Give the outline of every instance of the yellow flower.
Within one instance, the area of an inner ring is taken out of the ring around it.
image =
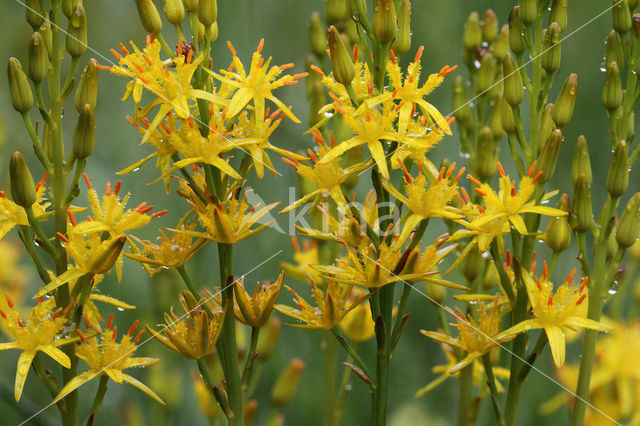
[[[107,325],[107,330],[102,334],[100,339],[96,336],[85,339],[80,331],[79,335],[84,342],[76,347],[76,355],[88,365],[89,369],[70,380],[53,400],[52,404],[57,402],[90,380],[105,375],[118,384],[125,382],[130,384],[144,392],[160,403],[164,405],[163,400],[149,388],[137,379],[123,372],[127,368],[144,367],[156,364],[159,360],[155,358],[131,357],[137,348],[136,344],[144,330],[141,330],[134,338],[133,336],[138,324],[137,319],[122,338],[120,343],[117,343],[117,327],[111,328],[113,321],[113,316],[111,316]]]
[[[339,324],[344,333],[354,342],[363,342],[369,339],[375,335],[375,324],[372,319],[371,307],[369,303],[363,302],[357,305],[345,315]],[[356,300],[366,296],[363,290],[354,288],[352,292],[351,299]]]
[[[19,349],[23,351],[19,356],[15,382],[14,393],[16,401],[20,400],[26,378],[32,362],[38,351],[42,351],[57,362],[66,368],[70,368],[70,359],[59,347],[77,340],[77,338],[62,338],[65,332],[66,319],[61,313],[63,309],[59,308],[52,312],[48,305],[39,300],[38,304],[32,308],[27,320],[22,321],[13,307],[13,301],[7,296],[8,312],[0,311],[1,320],[5,328],[14,341],[6,343],[0,343],[0,350]]]
[[[554,284],[550,281],[545,269],[541,278],[531,276],[528,271],[522,271],[523,278],[535,318],[522,321],[501,333],[500,337],[514,336],[527,330],[542,328],[547,335],[554,362],[557,367],[561,367],[565,361],[565,332],[562,328],[588,328],[601,331],[611,331],[612,327],[602,323],[586,318],[586,308],[582,305],[587,297],[586,284],[588,277],[584,277],[578,289],[570,286],[575,271],[575,267],[565,281],[554,291]]]
[[[235,281],[234,286],[235,301],[234,310],[236,317],[243,323],[255,328],[260,327],[267,322],[283,286],[284,272],[282,272],[276,281],[258,283],[255,287],[252,296],[249,296],[244,286],[244,278]]]
[[[436,341],[460,348],[466,352],[466,356],[455,364],[448,372],[452,374],[457,372],[469,365],[475,360],[502,344],[515,338],[515,335],[508,335],[500,334],[500,326],[502,313],[496,297],[490,310],[487,309],[482,301],[478,301],[479,308],[479,316],[477,322],[471,315],[465,316],[458,308],[455,312],[449,308],[446,309],[455,317],[457,323],[453,325],[458,329],[459,337],[455,338],[442,333],[430,331],[421,330],[422,334]]]
[[[0,190],[0,240],[4,238],[7,233],[17,225],[29,225],[25,209],[7,198],[4,192]],[[47,208],[52,204],[44,199],[44,194],[46,189],[44,184],[47,178],[46,172],[41,181],[36,186],[36,203],[33,204],[32,208],[36,219],[43,220],[53,213],[47,212]]]
[[[319,255],[317,241],[302,240],[302,247],[300,245],[295,237],[291,237],[291,242],[294,252],[293,256],[294,264],[283,262],[280,265],[283,270],[289,275],[299,280],[307,282],[312,280],[319,284],[323,283],[320,273],[311,266],[319,263]]]

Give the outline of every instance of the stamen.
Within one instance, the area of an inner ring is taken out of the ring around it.
[[[261,39],[256,50],[257,52],[261,52],[264,46],[264,38],[261,38]]]
[[[482,182],[481,182],[475,178],[470,174],[467,174],[467,179],[469,180],[475,184],[479,186],[482,186]]]
[[[6,297],[7,304],[9,307],[9,308],[13,309],[14,305],[14,304],[11,298],[7,292],[5,292],[5,299]]]
[[[69,210],[67,212],[67,216],[68,216],[70,221],[73,227],[77,225],[77,222],[73,213]]]
[[[543,277],[545,280],[548,279],[549,274],[548,265],[546,261],[547,260],[544,260],[543,265]]]
[[[45,184],[48,177],[48,172],[45,172],[43,175],[42,179],[35,185],[35,190],[38,191],[40,187]]]
[[[110,49],[110,52],[117,58],[115,59],[121,60],[122,58],[122,56],[114,49]]]
[[[108,321],[106,327],[107,329],[111,329],[113,325],[114,320],[114,316],[113,313],[109,315]]]
[[[547,303],[549,307],[552,306],[553,302],[553,295],[550,295],[548,299],[548,302]]]
[[[455,179],[454,179],[456,183],[459,183],[460,178],[461,178],[464,173],[466,169],[466,167],[462,167],[457,174]]]
[[[114,326],[112,335],[112,339],[114,342],[117,338],[117,326]]]
[[[107,196],[111,194],[111,185],[110,181],[107,181],[106,186],[105,195],[107,195]]]
[[[460,189],[463,196],[467,203],[471,202],[470,197],[467,191],[464,187],[461,187]]]
[[[235,49],[230,41],[227,41],[227,45],[229,49],[234,57],[237,56],[236,50]]]
[[[389,51],[390,59],[393,64],[395,64],[397,63],[397,59],[393,50],[391,48]],[[357,43],[355,46],[357,47]],[[355,61],[355,58],[354,59]]]
[[[420,61],[422,55],[424,50],[424,46],[420,46],[414,58],[414,62],[416,62]]]
[[[128,335],[132,335],[135,331],[137,329],[139,322],[139,320],[135,320],[134,322],[127,332]]]
[[[295,237],[291,237],[291,244],[294,251],[295,252],[299,252],[300,250],[300,246],[296,238]]]
[[[166,209],[159,211],[151,215],[151,218],[156,218],[160,216],[166,215],[168,212],[168,210]]]
[[[579,292],[582,292],[584,289],[589,279],[589,277],[587,276],[582,279],[581,284],[579,288]]]
[[[282,157],[282,160],[286,163],[294,168],[298,169],[297,168],[299,164],[295,160],[287,158],[288,157]]]
[[[474,188],[475,192],[484,197],[487,195],[486,192],[484,192],[478,188],[476,188],[478,187]]]
[[[336,141],[335,139],[333,130],[330,130],[330,136],[331,142],[331,146],[334,147],[336,146]]]
[[[310,67],[310,68],[322,77],[326,77],[325,76],[324,72],[315,65],[312,64]]]
[[[143,329],[141,330],[140,330],[136,336],[132,341],[134,344],[137,343],[144,332],[145,330]]]
[[[358,51],[358,43],[354,44],[353,50],[352,55],[353,53],[353,61],[356,62],[358,61],[358,56],[359,58]]]
[[[539,171],[534,178],[533,177],[532,183],[536,183],[542,175],[542,171]]]
[[[114,188],[114,194],[117,195],[119,194],[121,187],[121,180],[118,180]]]
[[[537,162],[537,160],[535,160],[529,169],[527,175],[532,178],[534,170]]]
[[[125,53],[125,55],[129,55],[130,53],[128,49],[127,49],[123,43],[119,43],[119,46],[123,53]]]
[[[574,267],[570,272],[565,281],[566,283],[570,283],[573,279],[575,274],[577,271],[578,270]]]
[[[585,300],[586,296],[586,294],[582,294],[582,296],[580,297],[576,303],[576,306],[578,306]]]
[[[503,177],[505,176],[505,171],[500,161],[497,161],[497,167],[499,171],[500,176]]]
[[[56,233],[56,234],[60,240],[61,240],[66,243],[69,243],[69,239],[61,233],[59,232]]]
[[[75,330],[83,343],[87,343],[86,339],[81,330],[79,328]]]

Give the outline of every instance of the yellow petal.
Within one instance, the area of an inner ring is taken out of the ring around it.
[[[478,352],[473,352],[469,354],[449,370],[449,374],[454,374],[458,372],[472,363],[476,359],[482,355]]]
[[[34,297],[35,299],[48,293],[54,290],[62,285],[66,283],[71,282],[76,280],[86,273],[79,267],[75,267],[66,271],[41,289]]]
[[[14,394],[16,401],[19,401],[21,396],[26,378],[33,359],[36,353],[35,351],[23,351],[19,357],[17,367],[15,383]]]
[[[123,380],[144,392],[153,398],[161,404],[166,405],[164,401],[148,387],[133,377],[121,372]]]
[[[514,214],[516,215],[510,215],[508,218],[518,232],[522,235],[526,235],[528,232],[525,224],[523,218],[518,214]]]
[[[549,342],[550,347],[555,365],[559,368],[563,366],[565,361],[565,354],[566,346],[565,337],[564,333],[560,327],[554,326],[546,326],[545,329]]]
[[[434,380],[422,388],[417,391],[414,395],[414,398],[418,398],[429,392],[442,383],[448,378],[449,378],[451,374],[445,373]]]
[[[68,356],[64,352],[57,348],[51,345],[49,345],[40,347],[40,350],[45,353],[50,357],[63,366],[68,369],[71,367],[70,360]]]
[[[85,383],[99,376],[98,372],[94,370],[89,370],[80,374],[72,379],[63,387],[59,393],[54,399],[51,404],[55,404],[56,403]]]

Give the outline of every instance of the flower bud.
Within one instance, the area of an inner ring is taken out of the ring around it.
[[[463,264],[462,272],[466,279],[470,282],[472,282],[482,274],[484,267],[484,260],[480,251],[476,249],[472,249],[466,257]]]
[[[311,16],[309,30],[309,38],[311,50],[318,58],[322,58],[324,56],[327,44],[327,39],[326,35],[320,16],[318,12],[314,12]]]
[[[358,25],[353,19],[348,19],[344,25],[344,31],[348,38],[351,44],[356,44],[359,42]]]
[[[326,104],[326,100],[324,87],[320,81],[315,81],[312,87],[311,92],[309,105],[310,109],[309,114],[309,123],[311,127],[318,123],[323,117],[319,114],[320,109]]]
[[[474,51],[481,46],[482,42],[482,31],[479,19],[478,12],[472,12],[469,16],[465,24],[465,27],[463,35],[463,43],[464,49],[470,51]]]
[[[164,0],[164,11],[168,21],[174,25],[180,25],[184,19],[185,15],[185,9],[184,4],[182,0]]]
[[[277,344],[282,326],[281,320],[275,316],[272,316],[263,329],[259,336],[256,350],[259,359],[264,360],[268,358],[273,352]]]
[[[344,0],[326,0],[325,7],[325,18],[328,25],[333,25],[341,23],[345,18],[347,14],[347,2]]]
[[[613,26],[614,30],[620,34],[624,34],[630,30],[632,25],[631,14],[629,9],[628,0],[612,0],[613,4],[612,17],[613,15]]]
[[[30,208],[36,201],[37,196],[33,179],[24,159],[19,151],[15,151],[10,158],[10,185],[12,198],[16,204],[24,208]]]
[[[452,105],[453,109],[453,114],[457,122],[464,125],[472,120],[472,112],[469,100],[469,96],[462,77],[458,75],[454,80]]]
[[[13,57],[9,59],[8,68],[8,76],[10,92],[13,108],[19,112],[24,114],[30,110],[33,104],[33,97],[31,89],[26,76],[22,68],[20,63],[17,59]]]
[[[342,38],[336,28],[333,25],[329,27],[328,34],[328,39],[331,59],[331,63],[335,80],[344,85],[349,85],[355,76],[355,68],[351,57],[346,47]]]
[[[215,42],[218,38],[219,33],[219,29],[217,21],[216,20],[209,28],[209,38],[210,42]]]
[[[483,15],[481,24],[482,40],[488,43],[493,42],[498,34],[498,21],[497,17],[495,13],[492,9],[487,9]]]
[[[288,404],[292,400],[295,393],[300,376],[305,367],[305,363],[299,358],[295,358],[290,362],[286,368],[281,374],[274,385],[271,392],[271,400],[274,406],[278,407],[282,407]]]
[[[622,86],[619,68],[617,62],[613,61],[607,67],[604,85],[602,95],[602,102],[606,109],[611,113],[621,106],[623,98],[622,90]]]
[[[605,63],[607,66],[612,62],[617,62],[619,68],[624,66],[624,60],[625,62],[623,47],[620,39],[620,35],[614,30],[611,30],[609,34],[605,43]]]
[[[517,106],[524,100],[524,88],[521,74],[517,64],[509,52],[505,57],[503,64],[504,84],[504,98],[510,106]]]
[[[504,99],[498,98],[493,107],[490,114],[489,119],[489,126],[493,135],[493,137],[496,141],[502,138],[506,133],[503,127],[502,120],[502,111],[503,107]]]
[[[366,301],[361,303],[360,303],[354,308],[347,312],[339,324],[340,327],[346,336],[353,342],[363,342],[369,339],[375,335],[374,327],[375,325],[372,319],[370,304]]]
[[[476,87],[478,94],[483,93],[491,87],[494,82],[495,78],[497,65],[495,60],[493,56],[490,52],[486,52],[480,61],[480,67],[477,73]]]
[[[480,130],[478,137],[477,146],[473,156],[473,170],[477,177],[484,181],[487,181],[494,176],[497,170],[497,158],[498,152],[496,144],[494,142],[493,133],[489,127],[485,127]]]
[[[527,48],[526,42],[524,38],[525,26],[524,22],[520,18],[520,14],[519,7],[515,6],[511,11],[508,18],[509,34],[509,42],[511,50],[517,55],[522,54]]]
[[[374,9],[374,12],[372,26],[372,31],[375,38],[381,42],[390,42],[395,38],[397,30],[397,21],[395,8],[393,0],[378,0]]]
[[[503,62],[504,58],[508,52],[510,47],[509,44],[509,29],[508,25],[504,25],[497,39],[492,44],[491,50],[494,56],[498,62]]]
[[[536,173],[542,170],[542,174],[539,179],[541,183],[545,183],[550,180],[554,173],[560,149],[563,139],[562,133],[560,129],[555,129],[545,143],[538,161],[536,164]]]
[[[552,113],[554,106],[553,104],[548,104],[544,107],[541,119],[540,126],[538,131],[537,150],[537,154],[540,155],[544,146],[545,146],[547,140],[555,128],[555,124],[552,118]]]
[[[537,19],[538,11],[538,0],[519,0],[519,11],[520,9],[519,15],[522,20],[525,24],[529,24],[533,23]]]
[[[549,25],[554,22],[558,23],[560,31],[561,33],[566,29],[567,25],[567,16],[568,0],[553,0],[549,17]]]
[[[97,101],[98,83],[98,69],[97,67],[98,63],[94,58],[90,59],[81,76],[76,91],[74,102],[75,109],[80,113],[83,111],[84,107],[88,104],[93,111],[95,109]]]
[[[217,0],[199,0],[197,8],[197,14],[199,22],[201,22],[205,28],[205,29],[212,25],[217,19]]]
[[[495,73],[494,83],[490,86],[486,92],[488,99],[494,103],[499,99],[503,99],[504,86],[503,77],[503,67],[498,64],[496,68],[496,75]]]
[[[120,255],[127,238],[124,234],[103,242],[101,249],[89,262],[88,269],[95,274],[105,274],[111,269]]]
[[[74,133],[72,147],[73,153],[77,159],[83,159],[89,157],[93,152],[95,141],[95,123],[93,110],[89,104],[86,104],[81,113]]]
[[[591,226],[593,220],[592,213],[592,209],[590,189],[585,174],[579,175],[575,186],[573,198],[573,211],[575,218],[574,229],[580,232],[587,231]]]
[[[78,4],[82,4],[82,0],[62,0],[62,10],[65,16],[69,19],[71,18],[75,9],[75,8]]]
[[[512,134],[516,131],[516,127],[515,120],[512,108],[507,102],[503,100],[502,103],[502,127],[508,134]]]
[[[543,54],[541,60],[543,69],[548,72],[552,73],[560,68],[561,58],[561,33],[560,26],[554,21],[545,32],[543,40],[542,49]]]
[[[428,299],[433,302],[438,304],[442,304],[446,297],[447,292],[446,291],[446,287],[429,282],[425,282],[425,293]]]
[[[162,28],[162,21],[159,13],[157,9],[152,0],[135,0],[136,5],[141,22],[143,26],[148,33],[159,33]]]
[[[73,57],[78,57],[83,55],[87,49],[87,19],[84,7],[80,4],[78,4],[69,20],[69,24],[67,29],[66,44],[66,48],[69,54]]]
[[[567,194],[563,194],[558,203],[557,208],[568,213],[565,216],[551,217],[545,232],[545,240],[548,247],[557,252],[566,250],[570,246],[572,237],[572,231],[569,223],[570,203],[569,197]]]
[[[555,103],[555,106],[552,115],[554,121],[558,127],[562,127],[569,123],[573,114],[576,101],[578,82],[578,78],[577,74],[571,74],[567,79]]]
[[[622,214],[616,230],[616,240],[619,246],[623,248],[631,247],[637,240],[640,229],[640,192],[635,194],[634,194],[628,202],[626,207]]]
[[[26,21],[32,26],[34,30],[40,26],[44,21],[46,14],[44,6],[43,0],[26,0],[25,5]]]
[[[40,83],[46,77],[48,66],[48,55],[45,41],[42,37],[39,32],[34,32],[30,40],[29,48],[27,73],[30,79],[36,84]]]
[[[592,181],[592,172],[588,148],[586,139],[582,134],[578,139],[574,152],[572,167],[572,181],[575,186],[579,176],[584,174],[588,185],[590,186]]]
[[[396,38],[393,43],[392,48],[396,54],[398,56],[408,51],[411,46],[411,7],[410,0],[401,0],[398,12],[398,32]]]
[[[198,0],[183,0],[183,3],[185,7],[188,11],[196,11],[196,10],[198,6]]]
[[[628,186],[629,180],[628,149],[627,145],[625,141],[621,141],[614,147],[613,155],[606,181],[606,186],[607,190],[612,197],[619,197],[624,194]]]

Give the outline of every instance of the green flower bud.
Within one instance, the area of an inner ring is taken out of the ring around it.
[[[547,72],[552,73],[560,68],[561,58],[561,33],[560,26],[554,21],[545,32],[544,35],[542,47],[543,54],[542,55],[542,66]]]
[[[618,245],[615,237],[615,233],[611,232],[607,240],[607,246],[606,259],[607,263],[612,262],[616,253],[618,249]]]
[[[66,48],[69,54],[73,57],[78,57],[83,55],[87,49],[87,19],[85,10],[82,5],[78,4],[69,20],[69,24],[67,29],[66,44]]]
[[[517,64],[509,52],[505,57],[503,64],[504,86],[504,97],[508,104],[512,106],[518,106],[524,99],[524,88],[521,74]]]
[[[295,358],[290,362],[286,368],[281,374],[274,385],[271,392],[271,400],[274,406],[278,407],[282,407],[288,404],[292,399],[295,393],[300,376],[305,367],[305,363],[301,359]]]
[[[572,231],[569,223],[570,203],[569,197],[567,194],[563,194],[558,204],[557,208],[568,213],[566,216],[552,217],[549,222],[545,232],[545,240],[548,247],[557,252],[566,250],[570,246],[572,237]]]
[[[215,42],[218,38],[219,33],[219,29],[217,21],[216,20],[209,28],[209,38],[210,42]]]
[[[410,0],[401,0],[398,12],[398,33],[393,43],[392,48],[396,54],[398,56],[408,51],[411,46],[411,7]]]
[[[496,70],[497,67],[496,62],[493,56],[490,52],[486,52],[480,61],[480,67],[477,73],[476,87],[479,94],[484,92],[491,87],[495,80]]]
[[[344,25],[344,31],[348,38],[351,44],[356,44],[359,42],[358,25],[353,19],[348,19]]]
[[[197,14],[199,22],[201,22],[206,29],[213,24],[217,19],[217,0],[199,0],[197,8]]]
[[[633,11],[637,8],[638,4],[638,0],[628,0],[628,5],[631,12],[633,13]]]
[[[527,48],[526,42],[524,37],[524,33],[526,29],[524,22],[520,18],[519,6],[515,6],[511,11],[508,18],[509,34],[509,42],[511,50],[517,55],[522,54]]]
[[[86,104],[81,113],[74,133],[72,146],[75,157],[79,159],[83,159],[89,157],[93,152],[95,141],[95,123],[93,110],[89,104]]]
[[[344,85],[349,85],[355,76],[355,68],[351,57],[346,47],[342,38],[336,28],[333,25],[329,27],[328,34],[328,40],[331,59],[331,63],[335,80]]]
[[[630,55],[632,59],[631,62],[633,72],[636,74],[640,73],[640,14],[633,14],[632,21],[633,25],[630,39],[631,55]],[[621,44],[620,42],[619,48],[620,56],[624,59],[624,56]],[[624,60],[618,60],[618,64],[620,68],[624,67]]]
[[[69,19],[71,18],[75,9],[75,8],[78,4],[82,4],[82,0],[62,0],[62,10],[65,16]]]
[[[592,213],[592,209],[590,189],[585,174],[579,175],[575,186],[573,200],[573,211],[575,218],[574,229],[579,232],[587,231],[591,226],[593,220]]]
[[[544,146],[551,134],[555,128],[555,124],[552,118],[552,113],[554,106],[553,104],[546,104],[542,112],[540,127],[538,131],[537,150],[538,155],[540,155]]]
[[[623,98],[622,90],[622,86],[619,68],[618,67],[617,62],[613,61],[608,65],[602,95],[602,101],[606,109],[611,113],[621,106]]]
[[[31,174],[27,166],[25,161],[20,152],[16,151],[11,155],[10,162],[10,185],[12,198],[16,204],[24,208],[30,208],[36,201],[36,192],[34,182]]]
[[[320,81],[316,81],[313,85],[311,94],[310,99],[309,124],[311,127],[318,123],[323,117],[318,113],[320,109],[325,106],[326,102],[325,92],[324,87]]]
[[[100,252],[90,259],[88,269],[95,274],[104,274],[110,271],[118,258],[123,248],[127,238],[124,234],[113,238],[107,241],[103,242]]]
[[[25,7],[26,19],[28,23],[32,26],[34,30],[38,28],[44,21],[46,14],[43,0],[25,0]]]
[[[503,67],[498,65],[496,72],[494,83],[490,86],[486,93],[488,99],[495,103],[499,99],[503,99],[504,86],[503,79]]]
[[[327,44],[327,40],[326,33],[321,20],[320,16],[318,12],[314,12],[311,16],[309,30],[309,38],[311,50],[318,58],[323,58]]]
[[[567,18],[568,0],[553,0],[549,17],[549,25],[554,22],[558,23],[560,31],[561,33],[566,29],[567,25]]]
[[[465,50],[473,51],[480,47],[482,43],[482,31],[479,19],[479,16],[477,12],[472,12],[469,16],[465,24],[465,27],[463,35],[463,45]]]
[[[196,11],[198,6],[198,0],[183,0],[183,3],[185,7],[188,11]]]
[[[184,19],[185,15],[185,9],[184,4],[182,0],[164,0],[164,11],[168,21],[174,25],[180,25]]]
[[[51,25],[49,19],[47,18],[40,27],[39,30],[47,51],[48,57],[51,57],[52,51],[52,36]]]
[[[472,120],[472,110],[469,101],[469,96],[462,77],[462,76],[457,75],[454,81],[453,90],[453,97],[452,104],[454,117],[458,123],[464,125]]]
[[[491,47],[491,51],[498,62],[503,62],[504,58],[508,52],[510,47],[509,44],[509,29],[508,25],[504,25],[502,28],[498,37],[493,43]]]
[[[515,119],[513,113],[511,105],[507,102],[503,100],[502,105],[502,125],[504,130],[509,134],[515,133],[516,129]]]
[[[607,190],[612,197],[619,197],[624,194],[628,186],[629,179],[628,148],[625,141],[621,141],[614,147],[612,159],[607,177],[606,184]]]
[[[395,8],[393,0],[378,0],[374,9],[374,12],[372,26],[372,31],[375,38],[381,42],[390,42],[395,38],[397,30],[397,21]]]
[[[520,10],[519,15],[522,20],[525,24],[529,24],[534,23],[536,19],[538,14],[538,0],[520,0],[519,4]]]
[[[490,114],[489,119],[489,126],[493,135],[493,138],[497,141],[507,134],[506,133],[503,127],[502,120],[502,112],[504,100],[503,98],[498,98],[493,107]]]
[[[80,113],[83,111],[85,105],[90,105],[91,109],[94,110],[97,102],[98,82],[98,64],[96,60],[92,58],[85,68],[80,78],[78,86],[76,90],[74,102],[75,109]]]
[[[640,192],[633,195],[627,204],[625,209],[622,214],[616,230],[616,240],[619,246],[623,248],[631,247],[637,240],[640,229]]]
[[[325,7],[325,18],[328,25],[333,25],[341,23],[346,17],[348,9],[347,8],[347,2],[344,0],[326,0]]]
[[[574,152],[572,167],[572,181],[575,186],[580,175],[585,175],[587,183],[590,187],[592,180],[592,172],[588,148],[586,139],[582,134],[578,139]]]
[[[141,22],[143,26],[148,33],[159,33],[162,28],[162,21],[159,13],[157,9],[152,0],[135,0],[136,5]]]
[[[576,100],[578,84],[578,78],[577,74],[571,74],[567,79],[556,101],[553,113],[553,119],[558,127],[562,127],[569,123],[573,114]]]
[[[545,183],[550,180],[554,173],[561,145],[563,140],[563,136],[560,129],[556,129],[551,134],[544,145],[542,152],[536,164],[536,172],[543,171],[539,179],[540,183]]]
[[[613,27],[615,31],[621,34],[624,34],[630,30],[632,25],[631,15],[628,4],[628,0],[612,0],[613,4],[613,8],[612,12],[613,18]]]
[[[256,351],[258,354],[258,358],[262,360],[268,359],[276,347],[282,327],[282,323],[280,319],[273,315],[261,331],[258,341]]]
[[[30,79],[37,84],[44,80],[46,76],[48,67],[48,55],[45,41],[42,37],[39,32],[34,32],[30,40],[29,49],[27,73]]]
[[[473,154],[472,161],[474,174],[483,181],[487,181],[496,174],[497,168],[497,160],[498,153],[497,146],[494,142],[493,133],[489,127],[482,127],[478,136],[477,147]]]
[[[9,59],[8,68],[8,73],[9,85],[13,108],[20,113],[25,113],[29,111],[33,104],[33,97],[30,85],[20,63],[17,59],[13,57]]]
[[[482,33],[482,37],[483,41],[489,43],[493,42],[498,34],[498,21],[497,17],[495,13],[492,9],[489,9],[484,12],[482,19],[481,27]]]
[[[609,34],[605,43],[605,63],[607,67],[611,62],[617,62],[619,67],[624,67],[624,56],[623,47],[620,39],[620,35],[614,30],[611,30]]]
[[[443,303],[443,302],[446,297],[447,292],[445,287],[441,285],[437,285],[429,282],[425,282],[425,291],[427,298],[431,301],[439,304]]]
[[[482,274],[484,266],[484,260],[479,250],[472,249],[466,257],[462,268],[462,272],[465,277],[469,282],[473,282],[478,277]]]

